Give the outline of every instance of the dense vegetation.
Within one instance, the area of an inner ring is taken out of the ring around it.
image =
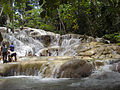
[[[14,33],[14,29],[17,28],[27,27],[38,28],[51,31],[57,33],[64,34],[68,33],[83,34],[89,35],[95,37],[101,37],[107,34],[108,36],[115,33],[115,36],[117,32],[118,37],[119,39],[120,25],[120,1],[118,0],[0,0],[0,23],[1,21],[0,26],[5,26],[11,28],[11,29]],[[108,37],[106,36],[105,36],[106,38]]]

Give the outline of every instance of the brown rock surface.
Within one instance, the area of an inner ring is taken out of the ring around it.
[[[79,78],[89,76],[92,72],[93,66],[89,63],[87,61],[81,60],[77,59],[79,60],[73,60],[65,63],[61,66],[60,71],[58,75],[59,78]]]
[[[39,75],[39,74],[43,77],[49,77],[66,78],[79,78],[83,77],[88,76],[91,74],[93,67],[89,62],[84,60],[80,60],[79,57],[70,57],[64,56],[66,57],[29,57],[19,58],[18,62],[14,62],[2,64],[0,64],[0,75],[3,76],[24,75]],[[64,72],[62,76],[62,74],[63,70]]]

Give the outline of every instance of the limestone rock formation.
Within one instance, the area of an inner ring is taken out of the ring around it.
[[[94,68],[92,64],[91,64],[87,61],[78,59],[78,57],[40,57],[42,58],[36,57],[25,57],[23,58],[22,57],[20,61],[20,57],[18,62],[14,62],[6,64],[0,64],[0,74],[1,76],[20,75],[36,75],[34,76],[38,75],[43,77],[47,77],[64,78],[79,78],[89,76],[92,72],[93,68]],[[23,59],[25,60],[23,62],[22,58]]]
[[[84,60],[78,60],[80,59],[76,60],[69,61],[63,64],[60,68],[60,70],[58,76],[60,78],[79,78],[89,76],[92,72],[93,66],[88,62]]]
[[[115,59],[120,58],[120,53],[119,55],[120,51],[120,47],[118,45],[114,44],[107,44],[96,42],[92,42],[88,43],[82,43],[79,45],[77,50],[78,56],[82,56],[87,57],[94,59],[98,59],[113,58],[117,58]]]

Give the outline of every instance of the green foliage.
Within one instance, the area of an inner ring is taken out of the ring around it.
[[[116,43],[120,44],[120,33],[116,33],[112,34],[108,34],[102,37],[108,40],[110,40],[111,43]]]
[[[59,6],[59,10],[61,14],[61,17],[65,24],[66,24],[66,29],[68,33],[70,28],[71,29],[77,30],[78,28],[77,19],[75,17],[75,13],[73,12],[77,10],[77,8],[72,6],[73,5],[67,4],[63,4]]]
[[[25,26],[35,28],[45,29],[46,30],[51,31],[62,34],[70,33],[83,34],[84,34],[96,37],[101,37],[105,35],[106,34],[108,34],[109,37],[120,30],[120,1],[118,0],[13,0],[14,2],[14,9],[11,8],[9,4],[9,1],[11,0],[0,0],[0,4],[4,7],[4,12],[6,15],[9,14],[10,18],[15,20],[14,25],[16,28]],[[115,36],[113,41],[112,39],[113,43],[115,40],[115,42],[119,41]],[[11,26],[12,25],[8,26],[11,27]]]

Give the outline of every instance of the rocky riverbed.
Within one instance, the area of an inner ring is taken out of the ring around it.
[[[67,56],[63,57],[23,57],[19,58],[18,62],[14,62],[2,64],[0,66],[0,75],[3,76],[10,76],[21,75],[25,75],[30,76],[28,75],[37,76],[41,75],[43,77],[47,77],[51,78],[49,77],[56,78],[77,78],[89,76],[92,72],[92,71],[94,68],[94,66],[89,61],[85,60],[80,60],[79,57],[74,57]]]

